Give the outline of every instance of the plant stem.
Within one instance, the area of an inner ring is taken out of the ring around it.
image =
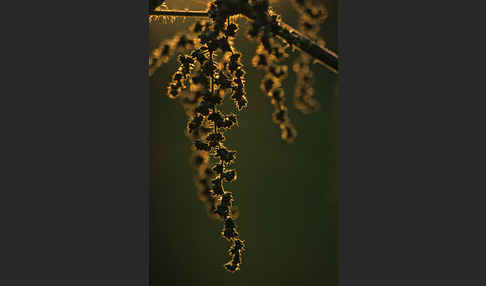
[[[323,47],[297,30],[285,23],[281,21],[275,25],[274,30],[276,34],[290,44],[297,47],[319,61],[324,64],[324,66],[334,73],[338,74],[338,55],[335,53]],[[150,11],[148,15],[175,16],[200,17],[207,17],[209,16],[207,11],[172,10],[166,10],[164,11]],[[250,13],[243,14],[248,18],[252,19],[255,17]]]

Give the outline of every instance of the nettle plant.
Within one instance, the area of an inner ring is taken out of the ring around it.
[[[318,63],[337,74],[338,70],[338,56],[326,49],[324,40],[318,37],[320,25],[327,17],[325,6],[313,4],[310,0],[290,0],[299,14],[299,31],[284,23],[280,17],[269,5],[269,0],[216,0],[209,3],[207,11],[169,10],[164,0],[150,0],[149,9],[149,23],[166,23],[176,17],[198,17],[204,20],[196,20],[189,31],[162,42],[151,53],[149,59],[149,75],[153,74],[161,65],[168,62],[172,56],[177,55],[179,67],[172,76],[170,84],[161,90],[171,99],[177,100],[182,104],[188,117],[186,135],[193,141],[191,159],[195,172],[195,182],[200,198],[207,206],[209,214],[223,223],[221,234],[231,245],[228,252],[232,259],[223,266],[230,272],[238,271],[242,262],[242,254],[245,249],[245,242],[241,239],[235,223],[238,214],[233,205],[234,198],[233,193],[225,189],[225,184],[237,180],[237,172],[230,167],[237,157],[237,152],[225,146],[225,132],[239,124],[236,113],[248,107],[245,85],[246,68],[241,63],[242,56],[233,43],[234,37],[240,30],[235,21],[237,17],[247,17],[250,21],[246,36],[259,44],[252,61],[253,67],[266,71],[260,86],[274,108],[273,122],[281,128],[281,137],[284,141],[293,142],[297,133],[288,116],[282,82],[287,76],[290,67],[279,63],[288,57],[290,53],[300,53],[292,67],[297,76],[294,98],[295,107],[304,113],[316,111],[320,105],[313,95],[313,73],[310,67],[311,63]],[[221,106],[226,97],[231,97],[235,106],[235,113],[226,114],[222,112]]]

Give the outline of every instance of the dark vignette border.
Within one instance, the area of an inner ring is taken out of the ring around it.
[[[484,51],[469,40],[479,33],[477,10],[470,2],[458,2],[453,5],[439,5],[433,1],[352,1],[340,0],[339,48],[340,62],[338,182],[339,188],[341,249],[340,254],[340,278],[342,286],[371,285],[484,285],[484,276],[479,266],[484,264],[484,234],[478,234],[480,228],[483,233],[484,216],[478,216],[480,209],[484,214],[484,201],[475,197],[475,192],[485,189],[482,163],[484,156],[484,132],[484,118],[483,105],[475,102],[484,87],[480,69],[470,69],[471,65],[479,63]],[[451,59],[449,55],[458,55],[458,60]]]
[[[0,277],[0,285],[148,285],[147,225],[148,185],[148,66],[148,1],[120,1],[112,2],[87,0],[75,2],[58,1],[10,2],[20,7],[10,7],[1,20],[9,23],[2,39],[2,54],[6,56],[2,62],[2,117],[2,146],[1,151],[2,176],[0,189],[2,194],[2,269]]]

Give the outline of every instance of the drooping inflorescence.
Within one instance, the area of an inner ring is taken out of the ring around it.
[[[287,78],[289,67],[280,61],[289,58],[289,51],[294,51],[292,44],[279,39],[280,16],[270,8],[268,0],[214,0],[208,4],[207,21],[196,21],[187,33],[177,35],[171,40],[162,42],[152,53],[149,60],[149,75],[153,74],[158,68],[178,52],[187,52],[177,56],[179,66],[166,89],[168,98],[181,102],[188,117],[185,133],[192,141],[190,162],[195,171],[194,181],[198,191],[199,199],[206,204],[209,215],[222,221],[221,236],[231,243],[228,253],[232,258],[223,266],[230,272],[238,271],[242,262],[242,254],[245,249],[245,242],[240,239],[236,223],[238,213],[235,206],[233,193],[226,189],[226,183],[233,182],[238,178],[236,170],[230,167],[237,158],[237,152],[227,147],[225,143],[228,130],[238,125],[237,112],[248,107],[244,67],[241,62],[242,54],[233,46],[233,40],[240,27],[231,20],[234,15],[242,14],[252,20],[246,36],[259,44],[251,63],[254,67],[265,72],[260,87],[274,108],[272,119],[281,129],[281,138],[287,142],[294,141],[297,133],[289,118],[282,82]],[[297,75],[297,86],[294,93],[294,102],[297,108],[306,113],[318,110],[319,104],[313,97],[313,74],[310,68],[311,57],[302,53],[292,67]],[[313,6],[308,0],[292,0],[300,15],[300,27],[307,37],[317,40],[320,23],[328,16],[323,6]],[[234,113],[224,113],[221,106],[228,96],[234,102]]]
[[[179,33],[169,40],[161,42],[158,47],[153,50],[149,56],[149,76],[151,76],[161,65],[166,63],[173,57],[176,52],[181,52],[185,51],[194,47],[195,43],[195,33],[187,33],[185,34]]]
[[[312,59],[308,54],[301,53],[298,59],[294,62],[293,69],[297,77],[296,86],[294,92],[294,103],[297,109],[304,113],[311,113],[316,111],[320,108],[320,104],[314,97],[314,93],[313,84],[314,74],[310,66]],[[325,46],[325,40],[319,39],[318,34],[321,24],[327,17],[327,11],[323,5],[315,5],[309,0],[292,0],[293,5],[299,13],[299,28],[307,36],[324,46]]]
[[[256,13],[256,17],[247,34],[248,38],[258,42],[258,47],[252,61],[254,67],[265,71],[265,75],[262,80],[260,88],[269,99],[274,108],[273,117],[273,122],[280,126],[282,139],[288,142],[293,142],[297,134],[295,128],[289,119],[285,99],[284,91],[282,88],[282,81],[287,78],[288,70],[288,66],[277,64],[288,57],[287,49],[291,46],[279,41],[274,37],[273,30],[275,23],[279,21],[279,16],[269,9],[268,0],[253,0]]]
[[[192,29],[197,35],[197,45],[189,55],[179,55],[179,68],[174,74],[167,90],[167,95],[172,99],[179,98],[184,107],[189,118],[186,129],[186,135],[194,141],[192,149],[192,163],[196,171],[195,181],[199,191],[199,198],[207,204],[209,213],[223,222],[222,236],[233,244],[229,252],[232,256],[231,260],[224,265],[226,269],[233,272],[239,270],[244,241],[240,239],[233,213],[233,194],[225,188],[225,183],[232,182],[237,179],[237,171],[231,168],[231,164],[236,160],[237,152],[225,146],[225,131],[237,126],[238,122],[236,113],[225,114],[220,107],[226,97],[230,96],[234,102],[236,111],[240,111],[247,106],[248,102],[246,98],[244,72],[240,59],[241,55],[234,49],[232,39],[239,27],[229,21],[229,15],[225,18],[219,17],[216,12],[210,21],[198,22],[193,25]],[[182,93],[186,89],[190,89],[188,93]]]

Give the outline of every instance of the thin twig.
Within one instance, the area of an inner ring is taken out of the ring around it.
[[[290,44],[297,47],[311,56],[324,64],[326,68],[337,74],[338,72],[338,55],[322,46],[306,36],[304,34],[281,21],[274,27],[274,30],[278,36],[282,38]],[[150,11],[148,15],[175,16],[200,17],[208,17],[208,11],[173,10],[166,10],[162,11]],[[248,13],[244,15],[250,19],[254,19],[254,15]]]
[[[208,17],[208,11],[200,11],[180,10],[163,10],[161,11],[151,11],[150,10],[149,15],[170,16],[175,16],[194,17]]]

